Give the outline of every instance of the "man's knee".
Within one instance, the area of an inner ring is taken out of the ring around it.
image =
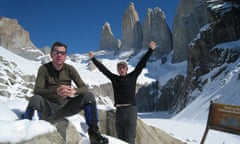
[[[43,104],[44,99],[43,97],[38,95],[35,95],[31,97],[29,101],[29,103],[23,115],[23,118],[32,119],[33,114],[34,110],[37,110],[38,112],[39,115],[41,111],[42,114],[42,110],[40,109],[42,106],[42,102]]]
[[[38,101],[42,101],[43,99],[43,97],[39,95],[35,95],[31,97],[29,101],[33,102]]]
[[[94,97],[93,93],[89,92],[88,92],[81,94],[85,97],[84,98],[85,103],[96,103],[95,96]]]
[[[42,103],[44,102],[44,98],[42,96],[38,95],[35,95],[31,97],[29,101],[29,106],[27,107],[37,107],[41,104],[39,103]]]

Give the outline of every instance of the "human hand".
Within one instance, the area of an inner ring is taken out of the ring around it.
[[[156,48],[156,43],[153,41],[152,40],[149,44],[149,48],[153,50]]]
[[[57,89],[57,94],[62,97],[64,98],[73,96],[74,94],[75,96],[76,90],[67,85],[60,85]]]
[[[89,58],[93,58],[95,55],[93,51],[90,51],[89,54]]]

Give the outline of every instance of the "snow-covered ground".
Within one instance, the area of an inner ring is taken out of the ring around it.
[[[209,82],[204,87],[202,91],[195,91],[191,94],[196,98],[193,102],[177,115],[171,116],[166,112],[139,113],[139,117],[148,124],[154,126],[183,141],[189,144],[199,144],[203,135],[206,125],[207,118],[210,100],[214,100],[221,103],[240,105],[239,89],[240,89],[239,79],[240,71],[240,60],[236,62],[228,65],[226,72],[221,74],[215,80],[211,81],[210,78],[217,70],[210,73],[202,77],[204,80],[209,78]],[[11,95],[9,99],[0,95],[0,143],[8,142],[15,143],[23,140],[27,140],[37,135],[49,132],[54,131],[56,128],[46,121],[41,120],[39,121],[19,120],[19,114],[23,112],[27,104],[27,101],[21,98],[16,97],[16,92],[22,85],[17,86],[13,85],[8,88]],[[148,64],[146,69],[144,69],[138,80],[139,83],[151,82],[157,79],[162,84],[166,83],[168,79],[172,78],[178,74],[186,75],[186,62],[184,62],[175,64],[167,63],[162,66],[160,61],[156,61]],[[71,61],[69,57],[67,63],[73,64],[80,74],[83,79],[89,86],[109,82],[109,80],[100,72],[97,69],[93,71],[89,71],[88,66],[88,61],[86,56],[81,55],[85,61]],[[36,75],[38,67],[40,66],[40,62],[35,62],[27,60],[12,53],[3,48],[0,47],[0,55],[4,60],[16,62],[17,67],[13,69],[24,74],[31,74]],[[214,130],[210,130],[206,139],[205,144],[240,144],[240,136]],[[119,61],[115,59],[108,59],[106,56],[98,56],[107,67],[114,72],[116,72],[116,63]],[[84,133],[87,135],[80,126],[80,122],[84,122],[84,118],[78,115],[76,115],[68,118],[76,127],[80,133]],[[137,63],[138,59],[144,52],[144,51],[129,61],[129,70],[131,71]],[[234,41],[236,42],[222,44],[222,47],[232,47],[236,46],[240,47],[240,41]],[[123,144],[124,142],[112,137],[108,136],[111,144]],[[98,105],[98,108],[103,109],[113,108],[112,104],[110,101],[107,105]],[[82,144],[88,143],[87,136],[84,140],[78,143]],[[2,70],[5,66],[4,64],[0,64]],[[11,68],[8,68],[11,72]]]

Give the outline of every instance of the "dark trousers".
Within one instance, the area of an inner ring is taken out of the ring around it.
[[[95,98],[93,94],[89,92],[85,92],[87,93],[83,93],[76,97],[70,98],[68,98],[64,100],[55,100],[57,101],[47,99],[42,96],[36,95],[32,97],[31,98],[28,105],[26,112],[32,109],[33,108],[38,110],[40,118],[41,119],[52,121],[53,121],[65,118],[64,117],[73,115],[78,113],[82,110],[84,109],[85,111],[85,117],[88,125],[90,126],[95,125],[93,126],[97,126],[98,116],[96,108],[96,103]],[[30,114],[27,118],[31,119],[32,114]]]
[[[127,142],[131,144],[135,144],[136,131],[137,121],[137,110],[136,106],[128,106],[124,107],[117,107],[116,114],[116,127],[118,138]]]

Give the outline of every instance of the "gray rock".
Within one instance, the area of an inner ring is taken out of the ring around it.
[[[64,140],[66,142],[64,143],[71,144],[78,144],[81,139],[81,138],[80,134],[72,123],[65,119],[62,120],[54,124],[56,126],[57,130],[60,134]],[[79,124],[80,126],[80,123]]]
[[[186,60],[189,54],[188,49],[188,44],[195,38],[198,33],[200,28],[208,22],[207,8],[206,1],[204,0],[180,0],[179,3],[174,20],[173,27],[173,47],[174,52],[172,60],[173,63],[180,62]]]
[[[31,42],[30,37],[28,32],[26,31],[19,25],[17,20],[15,19],[11,19],[3,17],[0,17],[0,46],[1,46],[16,54],[32,60],[36,60],[38,57],[42,55],[42,52],[36,48],[36,46]]]
[[[168,25],[167,26],[166,17],[163,11],[158,7],[157,7],[153,9],[153,10],[149,8],[145,17],[143,24],[143,40],[142,47],[144,48],[148,48],[149,42],[152,40],[156,42],[158,46],[154,52],[153,54],[157,59],[161,57],[170,53],[172,49],[173,46],[172,41],[172,34]]]
[[[177,139],[173,137],[159,129],[148,125],[138,118],[137,121],[137,125],[136,144],[178,144],[184,144],[184,143]],[[100,131],[109,135],[115,137],[117,136],[115,128],[115,110],[106,111],[100,110],[99,113],[99,119]]]
[[[136,53],[137,52],[141,49],[142,39],[142,27],[139,18],[138,14],[135,8],[134,3],[131,2],[129,5],[122,18],[122,43],[118,53],[118,56],[121,58],[128,57],[132,54]],[[121,54],[126,51],[128,51],[128,55],[121,55]]]
[[[120,40],[116,39],[111,30],[110,24],[106,22],[102,28],[101,37],[100,44],[100,48],[98,49],[103,50],[116,51],[120,48],[120,44],[121,44]]]
[[[52,132],[54,133],[49,133],[37,136],[28,141],[17,143],[20,144],[66,144],[66,143],[59,133],[57,132]]]

